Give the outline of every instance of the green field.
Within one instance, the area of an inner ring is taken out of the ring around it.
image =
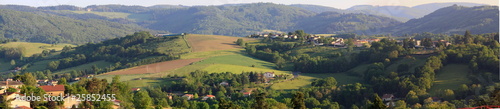
[[[69,73],[73,72],[71,71],[76,71],[88,69],[91,69],[93,65],[96,65],[97,67],[102,69],[109,66],[110,65],[114,64],[113,63],[102,61],[95,61],[97,62],[93,62],[81,65],[74,67],[72,67],[64,69],[54,72],[54,74]]]
[[[326,37],[333,36],[336,34],[316,34],[314,35]]]
[[[54,61],[56,60],[45,60],[43,61],[39,61],[34,63],[24,71],[30,72],[41,71],[45,70],[49,62]]]
[[[177,69],[171,72],[171,74],[175,74],[182,75],[197,70],[203,70],[211,73],[215,72],[219,73],[220,72],[227,72],[240,73],[243,71],[272,72],[273,71],[276,73],[280,72],[285,73],[287,72],[274,69],[276,67],[274,63],[264,61],[248,56],[244,54],[240,51],[228,51],[222,50],[224,51],[219,51],[197,52],[198,54],[189,56],[194,57],[198,57],[205,56],[210,58],[205,59],[200,62],[197,62],[191,65],[186,66],[182,68]],[[208,56],[217,55],[222,55],[217,52],[226,53],[229,55],[216,56],[210,57]],[[254,67],[250,66],[254,65]]]
[[[427,57],[415,57],[415,60],[410,58],[401,58],[392,64],[387,67],[386,70],[386,71],[391,72],[395,72],[397,71],[397,67],[401,64],[408,64],[410,67],[408,71],[408,72],[413,73],[414,73],[414,69],[417,67],[422,66],[425,64],[426,60]]]
[[[322,74],[315,74],[305,73],[301,73],[299,77],[296,79],[279,83],[274,83],[271,87],[272,89],[279,90],[289,90],[298,89],[302,87],[310,87],[310,85],[313,81],[317,79],[329,77],[333,77],[337,80],[338,84],[338,85],[351,84],[358,83],[362,83],[363,80],[360,77],[350,76],[348,74],[344,73],[340,73]]]
[[[24,57],[28,57],[34,55],[32,54],[37,54],[42,53],[43,50],[50,50],[54,49],[57,51],[58,51],[62,50],[64,46],[74,46],[76,45],[66,44],[49,44],[41,43],[23,42],[11,42],[4,44],[0,44],[1,47],[20,48],[19,47],[26,49],[24,51]]]
[[[236,65],[222,64],[213,64],[209,66],[202,69],[201,70],[210,72],[211,73],[229,72],[236,73],[236,74],[244,72],[251,72],[249,71],[258,72],[262,72],[260,73],[269,72],[273,72],[279,75],[280,74],[291,74],[291,72],[287,71],[283,71],[271,69],[261,68],[245,66]]]
[[[429,92],[432,94],[434,94],[440,90],[449,89],[455,90],[459,88],[461,84],[468,84],[472,82],[472,81],[468,79],[467,74],[468,76],[467,72],[470,70],[467,65],[459,64],[450,64],[445,66],[438,72],[436,72],[436,78],[432,87]]]
[[[193,52],[186,54],[181,55],[181,59],[185,59],[200,58],[207,58],[217,56],[229,55],[233,55],[243,53],[241,52],[245,49],[230,49],[228,50],[222,50],[214,51],[198,52]]]
[[[11,70],[12,66],[10,63],[10,60],[0,59],[0,65],[3,67],[0,67],[0,72],[3,72]]]
[[[169,39],[177,36],[173,36],[171,37],[159,37],[157,38],[162,38],[157,41],[145,44],[142,46],[146,46],[146,48],[157,51],[164,54],[171,53],[175,55],[185,54],[191,52],[191,51],[186,42],[180,36],[175,39]]]
[[[162,78],[157,78],[165,75],[151,74],[130,74],[128,75],[119,75],[120,77],[120,81],[125,82],[130,86],[133,87],[142,87],[153,86],[170,84],[172,80],[166,80]],[[109,82],[111,82],[113,77],[118,76],[116,75],[98,75],[94,77],[101,79],[105,79]]]

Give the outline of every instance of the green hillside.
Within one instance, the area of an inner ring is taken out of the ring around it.
[[[235,36],[242,36],[258,32],[264,29],[279,30],[277,31],[293,29],[291,28],[294,24],[293,22],[300,19],[314,15],[314,13],[303,9],[282,5],[267,3],[258,3],[254,4],[247,4],[239,6],[201,6],[179,9],[172,9],[161,11],[155,11],[154,13],[157,17],[153,20],[156,22],[145,27],[153,29],[169,31],[174,33],[185,32],[201,34],[213,34]]]
[[[325,12],[315,16],[304,19],[297,23],[296,28],[300,28],[311,33],[350,33],[354,32],[357,33],[367,33],[372,34],[376,32],[376,28],[380,28],[394,26],[401,23],[399,21],[386,17],[377,16],[364,14],[344,14],[333,12]]]
[[[64,43],[81,44],[89,42],[98,42],[103,40],[112,38],[125,36],[126,34],[130,34],[137,31],[146,30],[141,27],[127,24],[122,24],[108,21],[93,19],[81,20],[77,20],[72,18],[59,16],[37,12],[25,12],[1,9],[0,12],[0,38],[16,38],[22,41],[34,42],[51,43]]]
[[[498,32],[499,28],[498,24],[499,22],[499,15],[498,6],[482,6],[472,7],[456,6],[449,6],[451,7],[442,8],[421,18],[409,20],[409,21],[400,25],[389,28],[392,30],[388,33],[399,34],[406,34],[427,32],[434,33],[457,34],[462,34],[466,30],[470,30],[474,34],[490,33],[494,32]]]

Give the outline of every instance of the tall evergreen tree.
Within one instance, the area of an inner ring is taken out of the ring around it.
[[[382,100],[378,95],[378,94],[375,93],[374,96],[373,105],[372,105],[368,108],[373,109],[386,109],[387,108],[385,104],[384,104]]]
[[[469,30],[466,30],[465,34],[464,35],[465,41],[464,39],[465,44],[469,44],[474,42],[473,41],[472,35],[471,35]]]
[[[297,92],[294,94],[293,95],[292,101],[291,99],[293,109],[306,109],[304,94],[305,93],[299,92]]]
[[[254,109],[268,109],[270,108],[268,104],[267,104],[265,99],[267,98],[265,97],[266,95],[265,93],[261,93],[259,94],[255,97],[255,101],[256,100],[252,107]]]

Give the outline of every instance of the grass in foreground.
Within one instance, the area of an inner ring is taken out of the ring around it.
[[[459,88],[461,84],[468,84],[472,82],[472,81],[468,79],[467,75],[467,71],[469,71],[470,70],[467,65],[459,64],[450,64],[445,66],[438,72],[436,72],[436,78],[432,87],[429,92],[432,94],[434,94],[440,90],[450,89],[455,90]]]

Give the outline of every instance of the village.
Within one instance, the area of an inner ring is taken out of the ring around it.
[[[26,94],[21,93],[21,89],[24,85],[20,80],[8,79],[5,81],[0,81],[0,95],[5,95],[7,100],[12,100],[9,106],[14,109],[34,109],[31,106],[30,100],[22,99],[18,99]],[[75,99],[75,94],[65,93],[65,86],[58,81],[54,80],[42,79],[44,80],[36,80],[36,87],[43,89],[47,96],[58,96],[63,95],[63,100],[62,100],[64,108],[68,109],[77,108],[81,105],[82,101]],[[183,98],[187,100],[196,100],[201,101],[212,100],[216,98],[216,96],[211,94],[207,95],[200,96],[196,93],[186,93],[177,92],[173,93],[168,93],[168,99],[172,100],[174,96],[178,96]],[[264,84],[271,84],[275,77],[282,77],[287,75],[277,75],[273,72],[266,72],[261,75],[265,80]],[[255,89],[256,88],[245,88],[239,92],[245,97],[250,97]],[[90,79],[94,77],[94,75],[85,75],[85,76],[74,78],[70,81],[76,82],[84,78],[86,79]],[[112,99],[113,105],[112,107],[115,109],[119,109],[121,100]],[[220,86],[230,86],[230,82],[224,81],[219,83]],[[295,72],[293,77],[288,79],[285,77],[285,80],[274,81],[276,82],[281,82],[285,81],[290,80],[298,76]],[[137,92],[141,90],[138,86],[130,89],[131,92]],[[42,101],[46,101],[50,98],[46,98]]]
[[[270,33],[268,34],[255,34],[247,36],[247,37],[252,38],[258,38],[262,39],[267,38],[275,40],[298,40],[303,39],[303,41],[316,46],[328,46],[332,47],[345,48],[349,45],[351,45],[354,47],[369,47],[369,45],[373,42],[378,42],[382,39],[378,38],[363,38],[365,39],[357,38],[352,38],[346,39],[341,37],[337,37],[334,35],[329,36],[321,35],[317,35],[311,34],[301,38],[300,36],[292,34],[278,34]],[[418,40],[410,37],[409,41],[414,48],[433,48],[437,47],[438,45],[442,45],[447,46],[451,44],[451,42],[444,40],[440,40],[436,41],[428,40],[432,42],[432,43],[426,47],[422,42],[426,39]],[[404,40],[391,38],[389,36],[389,40],[396,40],[397,44],[402,45],[404,44]]]

